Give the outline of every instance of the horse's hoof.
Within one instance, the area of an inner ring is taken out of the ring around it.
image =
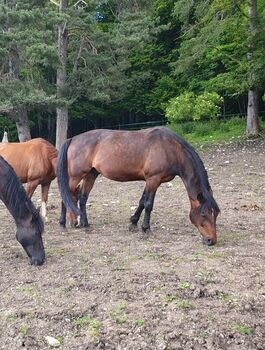
[[[65,225],[61,224],[60,225],[61,234],[64,234],[68,232],[68,231]]]
[[[132,224],[132,222],[129,226],[129,231],[132,232],[137,232],[138,231],[138,227],[137,224]]]
[[[150,228],[146,228],[142,227],[142,232],[146,235],[151,235],[152,233],[151,229]]]
[[[91,225],[89,224],[81,224],[79,227],[83,229],[85,231],[90,231],[91,229]]]

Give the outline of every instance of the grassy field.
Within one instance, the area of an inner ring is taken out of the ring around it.
[[[193,122],[189,122],[176,125],[172,124],[169,125],[170,128],[189,142],[193,144],[211,144],[237,139],[244,137],[245,133],[246,126],[246,122],[245,118],[236,117],[226,120],[212,120]],[[261,120],[261,126],[264,130],[265,126],[265,122]]]

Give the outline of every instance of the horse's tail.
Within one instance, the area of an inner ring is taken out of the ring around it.
[[[68,139],[61,147],[58,155],[57,162],[57,176],[58,184],[62,199],[66,207],[67,208],[75,215],[80,215],[80,212],[78,208],[73,201],[69,186],[68,164],[67,155],[68,149],[72,139]]]

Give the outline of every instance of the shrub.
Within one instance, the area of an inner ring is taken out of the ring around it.
[[[209,93],[210,92],[206,92],[203,94],[196,97],[193,113],[193,120],[200,120],[208,118],[213,118],[217,117],[220,112],[220,107],[223,102],[223,98],[216,93],[215,92]]]
[[[171,124],[172,123],[173,123],[181,121],[191,121],[193,118],[193,108],[194,104],[195,96],[193,93],[185,93],[183,94],[173,98],[170,100],[166,109],[166,116]]]
[[[214,92],[204,92],[203,94],[196,96],[193,92],[188,92],[171,99],[168,103],[166,110],[166,116],[170,123],[174,123],[186,121],[195,121],[209,119],[213,119],[217,117],[220,112],[220,107],[223,102],[223,98]]]

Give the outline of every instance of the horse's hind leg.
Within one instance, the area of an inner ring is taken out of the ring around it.
[[[137,228],[137,224],[141,215],[142,212],[144,208],[145,196],[145,191],[144,191],[140,199],[138,207],[135,212],[131,217],[130,220],[131,224],[129,228],[131,231],[135,231]]]
[[[84,178],[82,183],[79,195],[80,218],[80,226],[83,227],[89,227],[89,223],[87,217],[86,209],[86,205],[88,198],[89,194],[93,187],[96,179],[99,174],[95,169],[92,169],[88,175]]]
[[[59,221],[61,228],[65,228],[66,226],[66,208],[62,200],[61,205],[61,213]]]

